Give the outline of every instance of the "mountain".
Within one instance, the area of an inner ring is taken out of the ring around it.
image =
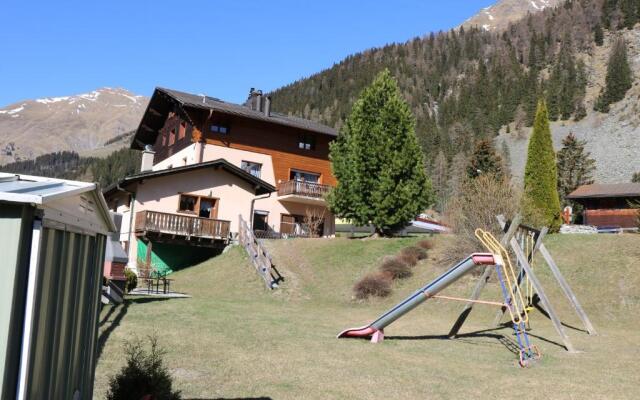
[[[640,126],[638,104],[640,68],[640,25],[632,25],[640,19],[640,0],[596,0],[550,1],[518,2],[502,0],[489,10],[495,24],[489,30],[467,23],[459,29],[415,38],[404,43],[396,43],[354,54],[327,69],[274,91],[272,106],[277,111],[309,118],[340,128],[358,95],[380,71],[387,67],[397,79],[401,90],[416,118],[416,133],[427,158],[427,169],[435,181],[446,182],[443,192],[451,192],[458,182],[475,142],[480,139],[492,138],[500,151],[510,158],[514,176],[521,177],[526,159],[526,150],[537,99],[544,96],[549,106],[556,148],[570,130],[585,141],[597,162],[596,182],[628,182],[633,172],[640,171]],[[604,84],[607,60],[613,38],[620,34],[626,38],[631,66],[636,77],[632,90],[606,114],[594,111],[593,104]],[[500,31],[501,21],[510,18],[508,6],[525,16]],[[601,47],[595,43],[594,34],[598,25],[605,27],[605,42]],[[534,13],[529,12],[527,3],[541,9]]]
[[[0,164],[26,159],[31,159],[43,154],[58,151],[71,151],[87,153],[102,147],[113,138],[131,131],[136,128],[148,102],[148,98],[134,94],[122,88],[101,88],[89,93],[59,97],[43,98],[22,101],[0,109]]]
[[[487,31],[497,30],[498,31],[505,29],[509,24],[518,20],[524,17],[529,13],[535,13],[550,7],[554,7],[562,3],[565,0],[500,0],[493,5],[484,8],[475,15],[464,22],[461,26],[468,27],[477,26]]]

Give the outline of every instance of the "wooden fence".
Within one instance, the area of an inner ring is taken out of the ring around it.
[[[239,215],[239,228],[238,237],[239,243],[247,252],[256,270],[264,281],[268,289],[273,289],[278,287],[278,283],[284,279],[275,268],[270,255],[257,239],[251,229],[249,229],[248,223]]]

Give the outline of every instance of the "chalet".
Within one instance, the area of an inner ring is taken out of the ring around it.
[[[332,128],[304,119],[279,114],[271,111],[271,99],[252,89],[245,105],[232,104],[210,97],[161,88],[156,88],[133,139],[131,148],[143,151],[141,172],[125,178],[104,192],[110,209],[124,215],[120,239],[129,255],[129,266],[134,268],[143,260],[172,270],[177,253],[204,257],[211,253],[204,249],[220,249],[237,233],[242,219],[256,231],[268,236],[332,236],[335,232],[334,216],[328,211],[324,196],[336,183],[329,160],[329,143],[338,135]],[[188,252],[179,252],[175,246],[192,246]]]
[[[583,221],[584,225],[591,225],[599,227],[611,227],[632,228],[637,227],[638,210],[631,207],[630,202],[640,201],[640,183],[626,183],[622,184],[594,184],[581,186],[566,197],[584,206]]]

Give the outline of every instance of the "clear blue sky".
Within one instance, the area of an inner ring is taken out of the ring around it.
[[[192,1],[136,0],[32,1],[6,0],[0,9],[0,107],[24,99],[77,94],[105,86],[126,88],[137,94],[150,95],[156,85],[209,95],[236,102],[243,101],[250,87],[271,90],[326,68],[352,53],[392,42],[400,42],[435,31],[450,29],[495,0],[358,0],[283,1],[278,0]]]

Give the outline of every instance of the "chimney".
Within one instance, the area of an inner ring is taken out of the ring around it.
[[[267,96],[269,95],[265,96],[264,107],[264,115],[268,117],[270,117],[271,100],[271,96]]]
[[[153,150],[151,145],[146,145],[145,148],[142,153],[142,158],[140,172],[142,172],[151,171],[154,163],[154,157],[155,153]]]
[[[259,112],[263,111],[262,110],[262,92],[261,90],[257,90],[255,96],[255,107],[254,109]]]

